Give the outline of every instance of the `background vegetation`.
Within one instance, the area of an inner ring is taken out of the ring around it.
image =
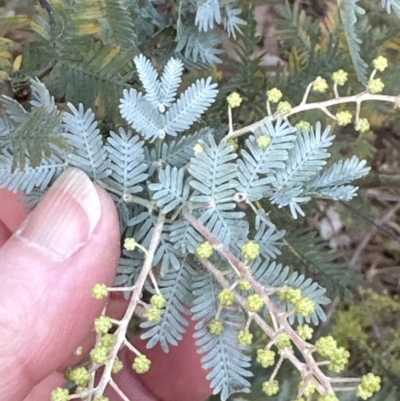
[[[212,76],[218,82],[219,94],[210,112],[203,117],[204,124],[228,126],[225,97],[234,90],[243,97],[242,106],[233,110],[233,121],[238,127],[250,124],[266,116],[266,91],[277,86],[292,105],[299,104],[308,85],[317,75],[328,79],[333,71],[343,69],[349,73],[348,94],[362,91],[363,72],[379,54],[389,59],[389,67],[382,75],[386,94],[400,94],[400,27],[395,4],[391,14],[385,12],[380,2],[367,0],[361,2],[366,12],[357,24],[362,60],[356,60],[348,46],[348,32],[342,27],[337,2],[312,0],[286,2],[277,0],[241,2],[243,24],[230,27],[230,37],[222,27],[203,31],[198,43],[188,32],[189,21],[180,18],[174,1],[158,2],[122,1],[132,15],[141,16],[134,21],[126,19],[115,1],[52,1],[53,21],[46,9],[26,0],[0,2],[0,91],[24,105],[30,97],[29,78],[38,77],[51,92],[60,108],[65,110],[67,101],[93,109],[103,134],[123,123],[118,108],[123,89],[131,85],[140,88],[142,84],[134,72],[133,57],[141,52],[161,70],[170,57],[178,53],[184,60],[183,90],[197,78]],[[314,279],[328,289],[328,295],[335,301],[325,309],[329,320],[318,328],[318,335],[332,332],[340,343],[352,352],[347,374],[360,376],[371,370],[384,377],[384,388],[373,400],[396,400],[400,398],[399,378],[400,372],[399,290],[400,268],[400,112],[391,104],[380,102],[363,103],[362,117],[368,117],[371,127],[364,133],[357,132],[352,124],[342,127],[323,113],[315,110],[293,117],[292,124],[302,120],[331,126],[336,137],[331,153],[333,162],[354,155],[367,160],[372,169],[369,175],[359,182],[359,196],[348,202],[333,203],[325,200],[314,200],[304,207],[307,217],[294,221],[288,211],[267,206],[272,220],[288,231],[285,241],[288,251],[283,254],[280,262]],[[289,365],[283,367],[278,377],[281,383],[281,392],[270,399],[285,401],[294,397],[293,382],[298,381],[297,374]],[[15,165],[24,166],[26,154],[33,163],[40,164],[42,155],[24,139],[14,159]],[[266,372],[255,364],[252,393],[231,398],[238,400],[262,400],[261,385]],[[44,154],[49,143],[56,140],[50,133],[58,120],[43,120],[42,143]],[[310,94],[310,101],[321,101],[321,94]],[[266,342],[261,331],[255,343]],[[354,395],[343,394],[341,400],[353,399]],[[177,42],[175,34],[186,23]],[[335,113],[349,107],[341,104]],[[244,140],[239,138],[238,147],[244,146]],[[139,15],[134,7],[142,7]],[[199,47],[207,41],[209,47]]]

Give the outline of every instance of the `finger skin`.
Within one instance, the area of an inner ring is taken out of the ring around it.
[[[17,229],[29,213],[25,210],[25,204],[19,200],[23,194],[21,192],[15,193],[5,189],[0,189],[0,219],[10,232],[13,232]]]
[[[197,352],[192,335],[192,324],[182,342],[176,347],[172,347],[172,354],[166,354],[158,347],[148,351],[145,346],[145,342],[137,339],[135,345],[151,358],[152,362],[151,374],[141,375],[136,374],[131,367],[134,357],[127,349],[121,350],[120,357],[126,366],[124,370],[114,377],[116,382],[131,401],[164,401],[175,400],[204,401],[211,393],[209,383],[205,378],[207,372],[203,370],[200,364],[200,356]],[[11,234],[9,227],[14,231],[27,214],[19,201],[20,194],[13,194],[8,191],[0,190],[0,204],[4,207],[0,207],[0,219],[5,218],[7,225],[0,220],[0,247],[7,241]],[[56,387],[61,385],[65,382],[61,373],[55,371],[34,387],[24,401],[39,401],[48,400],[50,392]],[[128,302],[118,293],[111,296],[107,310],[107,314],[117,319],[122,318]],[[73,350],[79,345],[83,345],[84,353],[92,347],[94,342],[94,333],[89,326],[88,333],[92,332],[90,336],[83,339]],[[66,366],[72,366],[80,360],[72,354],[57,367],[62,372]],[[108,388],[105,394],[113,401],[122,401],[115,391]],[[16,385],[19,386],[26,381],[25,377]],[[1,394],[2,384],[0,379],[0,400],[3,400]],[[5,202],[3,202],[4,193],[8,193]],[[0,255],[0,269],[2,269],[2,260]],[[54,341],[62,346],[58,338]],[[2,360],[0,355],[0,372]],[[33,340],[29,338],[28,345]],[[155,390],[158,396],[151,392]],[[4,400],[10,400],[7,395]],[[14,216],[10,219],[6,216]],[[15,401],[19,399],[11,398]]]
[[[103,190],[98,189],[102,211],[100,219],[87,243],[69,258],[61,262],[50,258],[39,249],[28,247],[27,243],[13,235],[0,250],[0,347],[1,351],[0,360],[0,401],[22,400],[32,388],[54,371],[75,351],[87,334],[92,331],[93,321],[101,312],[104,302],[91,298],[91,289],[96,282],[104,282],[110,285],[113,280],[120,252],[119,245],[119,226],[117,214],[112,200]]]

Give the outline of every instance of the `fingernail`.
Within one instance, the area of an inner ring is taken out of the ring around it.
[[[31,245],[41,249],[45,252],[51,254],[55,259],[63,260],[69,257],[88,241],[100,218],[101,212],[101,204],[95,187],[85,173],[78,169],[70,168],[61,174],[40,203],[21,225],[20,229],[16,232],[16,236],[26,241]]]

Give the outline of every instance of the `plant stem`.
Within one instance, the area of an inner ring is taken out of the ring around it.
[[[144,261],[142,269],[134,286],[134,289],[131,296],[129,304],[117,330],[117,339],[112,349],[108,360],[105,366],[98,384],[93,395],[98,396],[103,395],[108,383],[111,381],[111,371],[115,360],[119,351],[124,345],[128,328],[128,325],[134,313],[136,307],[140,300],[143,288],[152,267],[155,252],[157,249],[161,236],[165,220],[165,215],[160,213],[156,224],[153,233],[149,248]]]
[[[297,106],[293,107],[290,113],[286,117],[309,110],[318,109],[322,110],[332,118],[336,118],[327,110],[327,107],[345,103],[353,103],[360,104],[364,101],[380,101],[393,103],[397,104],[400,100],[400,96],[396,96],[376,94],[372,94],[367,91],[364,91],[356,95],[336,98],[320,102],[310,103],[302,103]],[[229,133],[224,138],[225,141],[238,137],[247,133],[252,132],[259,127],[264,125],[266,118],[273,121],[277,119],[280,114],[276,111],[272,116],[268,116],[261,120],[242,128]]]

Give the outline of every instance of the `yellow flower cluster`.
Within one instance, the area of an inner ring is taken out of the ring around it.
[[[315,80],[313,84],[313,89],[315,92],[324,93],[328,87],[328,85],[325,79],[319,76],[315,79]]]
[[[258,294],[253,294],[248,296],[245,303],[245,307],[248,311],[257,313],[258,312],[262,309],[264,305],[264,301],[262,297]]]
[[[348,124],[352,121],[352,114],[348,111],[343,111],[336,113],[336,117],[338,125],[343,126],[347,125]]]
[[[214,250],[212,245],[210,242],[206,241],[200,244],[195,248],[195,252],[198,257],[203,258],[208,258],[212,255]]]
[[[336,85],[343,86],[347,81],[348,77],[348,73],[346,72],[342,69],[340,69],[332,74],[332,79]]]
[[[234,303],[235,299],[233,291],[229,289],[222,289],[218,295],[219,303],[220,301],[221,305],[228,306],[232,305]]]
[[[365,118],[360,118],[355,125],[355,130],[362,133],[369,131],[370,127],[370,125],[367,119]]]
[[[136,240],[133,238],[125,238],[124,243],[124,248],[129,251],[134,251],[136,247]]]
[[[239,107],[242,102],[242,99],[239,93],[235,91],[236,92],[232,92],[227,98],[227,100],[229,107],[234,108]]]
[[[219,335],[223,332],[224,326],[223,328],[223,323],[221,320],[217,319],[213,319],[209,324],[209,329],[210,333],[217,335]]]
[[[92,294],[93,298],[98,299],[102,299],[108,296],[108,292],[107,287],[104,283],[97,283],[93,286],[92,290]]]
[[[248,241],[248,242],[241,246],[242,255],[243,255],[245,259],[250,260],[256,259],[259,256],[260,252],[260,247],[258,243],[254,241]]]
[[[133,365],[132,363],[132,367],[138,374],[142,374],[147,372],[148,371],[149,371],[151,364],[151,362],[143,353],[135,358]]]
[[[281,99],[283,95],[281,91],[280,90],[276,88],[273,88],[267,91],[267,95],[268,101],[270,101],[272,103],[278,103]]]
[[[382,56],[378,56],[377,58],[373,60],[373,65],[375,69],[381,72],[383,72],[388,66],[388,60],[384,57]]]
[[[279,102],[277,108],[278,112],[283,116],[289,115],[291,113],[292,107],[289,102],[285,101],[281,101],[283,102]]]
[[[268,135],[260,135],[257,139],[256,141],[258,146],[262,149],[264,149],[268,147],[270,145],[271,141],[271,137]]]
[[[374,94],[382,92],[384,88],[384,84],[380,78],[375,78],[377,79],[371,79],[368,83],[368,88],[370,92]]]

